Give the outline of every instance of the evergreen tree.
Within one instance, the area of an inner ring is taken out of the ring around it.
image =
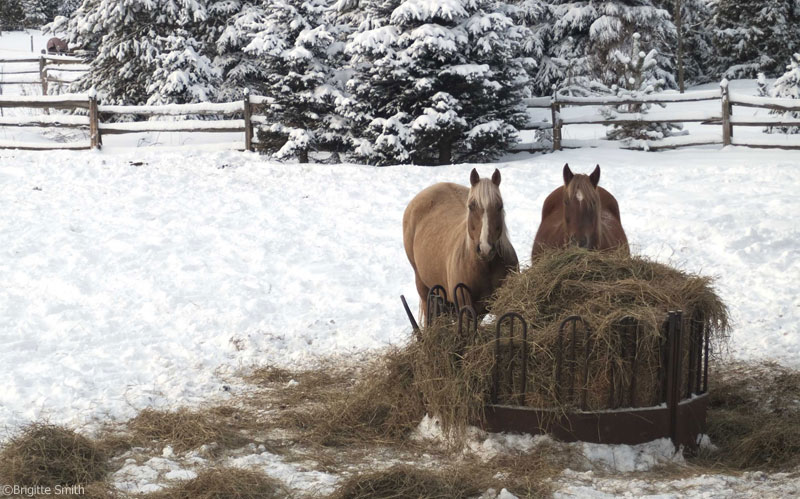
[[[25,14],[21,0],[3,0],[0,4],[0,31],[10,31],[20,29],[23,25]]]
[[[23,23],[27,28],[37,28],[50,21],[55,16],[52,10],[48,8],[47,2],[40,0],[22,0],[22,4],[25,15]]]
[[[753,78],[760,72],[764,72],[769,76],[776,76],[781,73],[786,60],[791,58],[792,54],[800,49],[800,36],[798,36],[798,26],[800,22],[800,0],[716,0],[712,22],[714,42],[718,58],[717,65],[718,73],[729,79],[740,78]]]
[[[188,103],[214,99],[219,75],[208,58],[209,48],[204,42],[206,27],[213,24],[206,7],[206,0],[187,0],[177,3],[171,0],[85,0],[68,22],[69,41],[78,48],[96,52],[90,71],[75,84],[76,89],[83,90],[95,87],[106,102],[123,104],[166,103]]]
[[[680,20],[680,29],[675,36],[682,39],[684,76],[684,82],[701,83],[713,80],[716,76],[712,70],[714,56],[713,39],[708,27],[711,21],[712,10],[708,0],[656,0],[655,5],[672,14],[673,22],[677,28]],[[676,5],[680,6],[680,19],[676,18]],[[676,69],[679,62],[676,57],[675,61]],[[676,44],[680,44],[681,40],[676,40]],[[677,48],[672,52],[677,53]]]
[[[623,54],[619,49],[611,54],[611,64],[618,76],[619,80],[624,81],[624,85],[615,85],[611,88],[618,97],[636,99],[661,91],[665,83],[664,79],[659,77],[657,52],[654,48],[647,53],[640,50],[640,36],[637,32],[633,34],[630,55]],[[612,140],[622,140],[629,146],[638,146],[646,147],[646,143],[643,144],[639,141],[657,140],[674,134],[674,130],[680,130],[683,126],[673,123],[627,123],[613,125],[611,130],[607,131],[607,137]],[[604,108],[600,111],[608,118],[614,118],[620,113],[626,113],[647,114],[652,104],[624,104],[622,105]]]
[[[303,162],[309,161],[309,151],[318,150],[341,152],[347,148],[348,142],[346,121],[335,112],[338,101],[346,97],[335,77],[334,65],[342,46],[336,43],[336,28],[327,22],[326,14],[328,5],[326,0],[268,0],[261,4],[250,4],[237,15],[218,41],[221,54],[220,58],[226,69],[229,93],[236,91],[233,87],[250,89],[271,99],[264,112],[269,125],[258,132],[260,148],[280,159],[296,156]]]
[[[354,122],[363,133],[357,142],[356,153],[364,160],[377,164],[412,162],[420,164],[445,164],[457,161],[490,159],[503,151],[516,140],[518,128],[526,118],[520,100],[524,95],[532,58],[523,57],[523,42],[531,35],[529,30],[513,22],[509,5],[492,0],[455,0],[441,4],[422,0],[365,0],[360,6],[365,14],[357,32],[352,35],[346,48],[354,74],[346,86],[355,98]]]
[[[535,82],[536,92],[548,95],[555,84],[561,94],[586,95],[614,85],[625,86],[625,82],[612,70],[611,59],[614,52],[629,53],[631,49],[631,34],[635,32],[644,33],[643,42],[655,49],[658,55],[658,77],[664,80],[666,88],[675,88],[673,53],[676,33],[670,12],[657,7],[651,0],[605,1],[607,2],[553,0],[549,14],[551,21],[546,37],[546,57],[548,64],[541,70]]]
[[[800,104],[800,53],[795,53],[790,63],[786,68],[787,71],[774,82],[772,93],[774,97],[794,99]],[[771,114],[779,115],[787,119],[800,119],[800,112],[796,111],[771,111]],[[784,126],[782,127],[772,127],[767,131],[771,131],[777,130],[785,133],[800,134],[800,126]]]

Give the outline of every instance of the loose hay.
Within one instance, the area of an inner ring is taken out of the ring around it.
[[[145,447],[157,441],[160,445],[169,444],[178,452],[184,452],[206,444],[214,443],[224,448],[231,448],[244,445],[250,441],[239,432],[245,422],[245,416],[241,415],[236,409],[222,406],[200,411],[194,411],[184,408],[173,411],[164,411],[147,408],[142,411],[127,424],[134,443]]]
[[[281,483],[260,472],[232,467],[224,467],[206,470],[200,473],[193,479],[172,486],[154,493],[147,494],[142,497],[149,499],[267,499],[288,497],[289,493]]]
[[[305,441],[324,445],[340,445],[357,442],[397,442],[403,440],[418,424],[426,412],[420,394],[414,383],[412,359],[414,349],[412,345],[406,350],[392,349],[376,362],[364,369],[360,378],[351,389],[344,391],[334,391],[327,393],[325,398],[309,410],[289,411],[279,420],[282,425],[304,431]]]
[[[475,469],[463,470],[457,468],[449,469],[427,470],[405,465],[398,465],[386,470],[357,474],[347,480],[331,495],[329,499],[384,499],[407,498],[438,499],[453,499],[475,497],[487,490],[487,481],[481,477],[481,473],[474,473]]]
[[[13,484],[23,486],[40,486],[47,487],[84,485],[103,480],[108,470],[107,456],[103,450],[94,442],[64,427],[40,423],[34,423],[24,428],[4,446],[0,452],[0,484]]]
[[[738,362],[719,366],[711,380],[707,431],[712,443],[718,448],[715,452],[704,448],[697,460],[699,464],[709,464],[715,467],[739,469],[755,469],[788,470],[800,465],[800,371],[789,369],[773,363],[757,364]]]
[[[514,337],[515,350],[506,341],[501,349],[499,371],[512,376],[501,376],[497,392],[498,402],[564,411],[580,408],[588,410],[659,405],[662,401],[662,381],[659,376],[662,361],[663,323],[668,311],[683,310],[686,327],[700,321],[707,328],[715,350],[724,345],[728,330],[727,308],[711,288],[712,279],[694,275],[639,257],[618,253],[570,249],[545,252],[528,269],[510,276],[489,302],[489,309],[497,318],[508,312],[519,312],[529,324],[527,386],[524,401],[521,395],[521,337]],[[484,407],[491,401],[495,363],[495,324],[480,325],[476,334],[463,338],[457,334],[453,323],[443,318],[422,330],[421,339],[391,353],[379,367],[368,372],[347,397],[324,405],[319,413],[306,417],[303,424],[316,430],[328,444],[355,439],[388,438],[394,440],[408,434],[427,411],[438,416],[445,434],[457,445],[462,443],[467,425],[481,425]],[[578,314],[592,328],[588,346],[589,370],[583,371],[584,343],[580,334],[574,344],[568,337],[561,348],[567,353],[574,347],[578,353],[574,363],[566,362],[562,372],[575,371],[574,386],[571,397],[566,380],[557,384],[558,330],[563,319]],[[689,326],[684,328],[684,366],[688,365]],[[635,383],[631,386],[631,366],[636,362]],[[633,340],[632,328],[638,328],[638,341]],[[635,326],[622,326],[627,321],[635,321]]]

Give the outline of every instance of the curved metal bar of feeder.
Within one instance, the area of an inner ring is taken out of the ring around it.
[[[401,295],[400,297],[404,308],[410,322],[413,330],[418,339],[420,335],[420,329],[408,305],[404,295]]]
[[[426,300],[427,318],[427,325],[431,326],[434,319],[443,314],[447,301],[447,293],[444,287],[440,285],[436,285],[430,289]]]
[[[527,372],[527,323],[521,314],[514,312],[508,312],[500,317],[497,321],[496,341],[498,342],[496,346],[496,358],[499,357],[499,338],[501,334],[501,327],[504,322],[509,322],[509,342],[510,350],[513,356],[513,337],[515,329],[515,321],[520,322],[522,327],[522,335],[521,382],[521,393],[519,401],[519,405],[524,405],[524,400],[526,392]],[[510,379],[512,369],[508,369]],[[513,391],[513,379],[511,385]],[[496,360],[496,369],[498,364]]]
[[[500,321],[497,322],[495,337],[495,358],[493,380],[493,385],[491,399],[493,404],[498,404],[499,386],[499,368],[500,346],[500,338],[501,332]]]
[[[584,411],[588,409],[587,401],[588,393],[589,362],[591,350],[591,330],[589,326],[584,323],[584,329],[585,333],[584,342],[584,360],[583,379],[585,387],[582,393],[582,398],[581,405]]]
[[[463,307],[459,310],[458,317],[458,331],[462,338],[466,336],[464,330],[463,332],[464,316],[469,315],[467,325],[468,323],[468,329],[472,329],[472,333],[475,334],[477,333],[477,315],[474,308],[469,305]]]
[[[463,283],[458,283],[454,288],[453,292],[453,296],[454,302],[456,309],[460,311],[463,307],[472,304],[472,296],[471,291],[469,287]]]
[[[563,335],[565,326],[570,322],[573,322],[573,336],[574,332],[575,322],[580,321],[584,326],[585,329],[588,325],[584,319],[577,315],[572,315],[564,319],[559,326],[557,342],[556,377],[556,399],[560,402],[562,384],[561,383],[563,367],[563,341],[564,343]],[[574,382],[574,372],[571,378],[571,382]],[[570,399],[572,395],[572,388],[570,391]],[[574,359],[574,351],[573,353],[573,361]],[[573,347],[574,345],[574,338],[573,340]]]

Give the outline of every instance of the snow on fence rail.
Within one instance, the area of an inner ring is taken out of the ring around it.
[[[800,119],[775,115],[754,117],[733,116],[733,105],[755,107],[784,112],[800,111],[800,102],[792,99],[763,98],[729,93],[724,81],[720,90],[699,91],[680,94],[654,94],[635,99],[614,97],[542,97],[523,100],[523,104],[532,109],[550,109],[552,121],[529,121],[526,130],[553,129],[552,149],[577,148],[587,144],[562,140],[562,128],[567,125],[584,124],[599,124],[606,125],[636,123],[671,122],[699,122],[705,125],[722,125],[722,138],[679,136],[648,142],[650,150],[714,144],[767,148],[800,149],[800,136],[777,143],[766,138],[739,140],[733,138],[733,126],[800,126]],[[79,149],[100,148],[103,135],[149,132],[227,132],[244,133],[243,150],[254,150],[254,127],[269,124],[266,117],[255,113],[273,101],[269,97],[246,95],[243,100],[234,102],[138,106],[116,105],[100,105],[95,97],[88,94],[66,94],[57,96],[28,96],[0,97],[0,109],[13,107],[68,110],[73,114],[21,117],[0,117],[0,126],[81,128],[89,130],[89,144],[22,144],[6,141],[0,143],[0,148],[63,149]],[[613,117],[606,117],[598,112],[574,117],[561,117],[561,108],[568,106],[583,107],[630,104],[665,104],[679,102],[707,101],[721,99],[721,112],[695,111],[657,111],[650,113],[620,113]],[[145,120],[121,122],[114,121],[104,122],[103,118],[122,115],[149,118]],[[519,150],[543,149],[542,143],[519,143],[514,149]],[[169,120],[152,120],[153,117],[184,118]],[[63,59],[65,56],[47,56],[48,59]],[[195,119],[196,116],[220,119]]]
[[[37,84],[42,86],[42,95],[47,95],[49,84],[68,84],[75,80],[75,77],[66,77],[65,73],[85,73],[90,68],[84,59],[78,57],[48,54],[43,54],[37,57],[17,58],[0,58],[0,91],[3,85]]]
[[[266,123],[266,116],[254,116],[255,112],[271,102],[271,98],[246,95],[242,101],[219,103],[178,104],[145,106],[99,105],[95,96],[88,94],[66,94],[58,96],[0,97],[0,110],[7,107],[24,108],[59,109],[86,114],[65,114],[57,115],[0,117],[0,126],[39,127],[54,127],[88,129],[90,143],[23,144],[5,141],[0,143],[0,148],[51,149],[92,149],[102,147],[102,135],[150,132],[229,132],[244,133],[243,150],[254,150],[254,123]],[[184,119],[160,120],[117,121],[103,122],[110,117],[123,115],[129,117],[171,117]],[[199,116],[222,119],[193,119]]]
[[[687,136],[668,137],[657,141],[647,141],[648,149],[655,150],[700,145],[716,144],[766,148],[800,149],[800,136],[796,141],[792,136],[779,143],[765,138],[742,140],[733,139],[733,126],[800,126],[800,119],[777,115],[753,117],[733,115],[733,105],[768,109],[781,112],[800,112],[800,100],[758,97],[741,94],[731,94],[728,90],[727,81],[723,81],[719,90],[711,90],[688,92],[682,94],[666,93],[646,95],[634,98],[611,96],[576,97],[559,96],[524,99],[523,104],[532,109],[551,109],[551,121],[529,121],[526,130],[553,130],[552,151],[560,150],[564,147],[578,148],[582,145],[574,141],[563,141],[562,129],[565,125],[586,124],[598,124],[605,125],[643,123],[681,123],[698,122],[702,124],[723,126],[721,139],[698,138]],[[599,107],[611,105],[664,104],[721,100],[721,109],[719,113],[704,111],[657,111],[645,113],[618,113],[612,117],[603,116],[600,112],[572,117],[561,117],[562,107]],[[516,150],[541,150],[544,144],[534,143],[517,143]]]

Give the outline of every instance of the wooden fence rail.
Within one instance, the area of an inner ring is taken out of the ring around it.
[[[800,119],[776,115],[752,117],[733,115],[734,106],[744,106],[784,112],[800,112],[800,102],[793,99],[764,98],[730,93],[724,81],[719,90],[690,92],[683,94],[663,94],[643,96],[637,99],[610,97],[543,97],[524,100],[527,108],[550,109],[551,122],[530,120],[525,130],[553,129],[552,150],[561,150],[563,146],[562,130],[565,125],[586,124],[613,125],[618,124],[668,122],[697,122],[706,125],[722,126],[722,139],[695,138],[688,136],[665,139],[649,146],[654,150],[667,148],[713,144],[800,149],[800,139],[779,144],[760,139],[746,141],[733,139],[734,126],[800,126]],[[16,117],[0,116],[0,126],[77,128],[89,130],[89,144],[18,144],[2,142],[0,148],[57,149],[77,149],[100,148],[103,135],[151,132],[179,132],[244,133],[244,150],[254,150],[255,126],[269,124],[266,116],[257,113],[271,103],[271,98],[246,94],[241,101],[218,103],[181,104],[137,106],[99,104],[95,96],[91,94],[82,94],[0,97],[0,111],[5,108],[65,109],[73,114]],[[630,104],[661,104],[718,100],[721,104],[720,112],[698,111],[657,111],[650,113],[618,113],[610,118],[599,113],[567,117],[562,116],[563,107],[585,107]],[[516,146],[516,150],[542,149],[541,144],[521,143]],[[126,122],[111,118],[121,116],[134,119]],[[64,56],[48,56],[49,60]]]
[[[764,140],[734,140],[733,135],[733,126],[764,126],[768,127],[791,126],[800,126],[800,119],[778,115],[762,116],[734,116],[733,106],[743,106],[785,112],[800,112],[800,101],[793,99],[782,99],[751,96],[729,92],[727,81],[722,81],[719,90],[708,90],[689,92],[682,94],[660,94],[644,95],[635,99],[610,96],[576,97],[558,96],[526,99],[522,102],[530,109],[550,109],[551,121],[530,120],[524,130],[552,130],[552,151],[561,150],[563,146],[563,127],[567,125],[586,124],[614,125],[622,124],[671,123],[697,123],[722,126],[721,139],[695,138],[688,136],[668,138],[659,141],[648,141],[650,150],[712,144],[735,145],[764,148],[800,149],[800,140],[774,144]],[[709,101],[720,100],[721,108],[719,113],[704,111],[656,111],[645,113],[616,113],[611,117],[597,113],[570,117],[562,117],[563,107],[598,107],[614,105],[663,104]],[[542,150],[543,143],[519,143],[515,150]]]
[[[78,57],[49,54],[43,54],[39,56],[23,58],[0,58],[0,89],[5,85],[36,84],[41,86],[43,96],[48,94],[49,84],[69,84],[74,80],[64,78],[60,73],[88,72],[89,66],[84,59]]]

